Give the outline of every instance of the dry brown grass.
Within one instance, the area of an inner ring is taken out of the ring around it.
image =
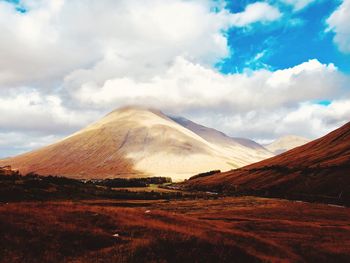
[[[215,200],[163,201],[134,201],[120,202],[106,201],[56,202],[39,202],[3,204],[0,207],[0,262],[60,262],[64,261],[79,262],[246,262],[279,261],[299,262],[303,261],[336,262],[347,262],[350,258],[350,209],[330,206],[259,198],[246,197],[242,198],[227,198]]]

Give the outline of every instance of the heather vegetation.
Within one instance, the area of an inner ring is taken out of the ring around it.
[[[27,202],[0,204],[0,262],[348,262],[350,255],[350,230],[349,226],[350,210],[346,208],[281,200],[249,197],[238,197],[213,200],[196,199],[180,200],[95,200],[35,202]]]

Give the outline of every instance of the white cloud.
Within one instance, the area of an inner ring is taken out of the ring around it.
[[[261,22],[270,22],[277,19],[281,16],[279,10],[265,3],[261,2],[248,5],[244,12],[232,14],[220,7],[218,12],[212,12],[213,2],[209,0],[194,0],[190,1],[176,0],[169,1],[153,0],[146,1],[134,0],[122,0],[118,1],[110,0],[81,2],[81,0],[53,0],[49,1],[24,1],[24,5],[29,11],[25,13],[20,13],[15,10],[14,6],[6,2],[0,2],[0,85],[25,85],[41,83],[50,86],[53,80],[59,81],[65,76],[73,71],[80,75],[89,74],[91,70],[97,71],[96,78],[105,78],[115,74],[121,76],[132,73],[134,77],[145,77],[165,69],[173,61],[174,57],[182,56],[193,62],[210,65],[227,56],[229,52],[224,31],[231,26],[246,26],[252,23]]]
[[[94,120],[98,115],[88,111],[82,112],[78,110],[70,109],[69,110],[62,105],[62,99],[54,95],[42,95],[36,90],[24,87],[24,88],[2,92],[0,95],[0,119],[0,132],[10,132],[14,131],[31,132],[35,132],[42,135],[59,134],[66,134],[80,128],[82,126],[89,122]]]
[[[137,103],[148,104],[163,108],[181,109],[188,112],[197,108],[218,110],[228,109],[241,111],[248,111],[252,109],[274,108],[289,105],[294,105],[304,101],[323,99],[335,94],[345,87],[345,77],[339,73],[333,64],[325,65],[316,60],[311,60],[291,68],[276,71],[260,70],[247,74],[234,74],[225,76],[213,70],[191,62],[179,57],[173,65],[163,74],[146,81],[138,81],[125,77],[106,80],[101,86],[88,80],[76,89],[70,88],[71,94],[75,99],[83,104],[91,105],[97,108],[111,107],[125,103],[133,104]]]
[[[350,114],[350,99],[339,99],[333,101],[330,105],[326,106],[309,102],[305,102],[291,108],[283,107],[276,108],[273,110],[252,110],[246,113],[240,113],[226,114],[222,116],[219,115],[214,118],[203,116],[198,117],[198,121],[205,123],[213,127],[219,127],[229,132],[231,135],[252,138],[262,142],[270,141],[281,136],[293,134],[303,136],[312,139],[322,136],[346,123]]]
[[[286,4],[293,6],[294,10],[297,11],[298,11],[306,7],[310,4],[315,2],[319,0],[279,0]]]
[[[248,5],[243,12],[234,14],[233,13],[230,17],[231,24],[239,27],[246,26],[253,23],[260,22],[269,22],[274,21],[278,19],[282,16],[281,12],[275,7],[272,6],[267,3],[263,2],[256,2]]]
[[[334,41],[338,46],[341,51],[345,53],[350,53],[350,0],[343,0],[341,5],[335,10],[327,20],[328,27],[327,31],[331,31],[335,32]]]
[[[110,0],[98,1],[92,1],[82,4],[80,0],[62,1],[39,1],[40,5],[34,1],[27,1],[28,12],[24,14],[18,13],[10,3],[0,2],[0,84],[7,85],[13,85],[35,83],[60,79],[73,70],[89,68],[93,65],[97,67],[105,67],[108,63],[113,65],[109,70],[121,75],[130,72],[130,68],[135,69],[135,75],[140,72],[157,72],[171,62],[174,56],[180,55],[201,63],[210,64],[229,53],[223,31],[227,26],[225,17],[230,15],[226,12],[214,13],[210,11],[211,6],[210,1],[169,1],[151,0],[147,2],[136,0],[128,0],[114,1]]]

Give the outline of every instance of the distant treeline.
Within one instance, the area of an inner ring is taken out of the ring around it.
[[[116,178],[112,179],[94,180],[90,180],[86,182],[94,184],[96,185],[100,185],[108,187],[146,187],[150,185],[151,184],[161,184],[172,183],[172,179],[169,177],[149,177],[145,178]]]
[[[138,200],[181,199],[190,197],[199,198],[206,195],[199,194],[188,194],[180,192],[158,192],[154,191],[148,192],[145,191],[135,192],[122,189],[116,190],[113,189],[114,185],[111,187],[99,184],[108,182],[112,182],[116,179],[100,180],[96,182],[79,180],[55,176],[42,176],[32,173],[23,176],[16,172],[14,172],[10,175],[0,172],[0,203],[4,202],[38,200],[68,200],[91,199],[109,199],[132,200]],[[163,178],[139,178],[139,183],[141,181],[154,184],[160,184],[172,181],[168,178]],[[132,182],[138,182],[134,179],[124,179],[121,181]],[[133,185],[129,183],[123,185]]]
[[[4,175],[5,176],[19,175],[19,172],[16,170],[12,170],[11,166],[4,166],[0,167],[0,176]]]

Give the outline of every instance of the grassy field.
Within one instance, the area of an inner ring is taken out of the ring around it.
[[[251,197],[232,197],[213,200],[110,200],[94,200],[4,203],[0,205],[0,262],[178,262],[274,262],[278,261],[293,262],[350,262],[350,209],[326,205]]]
[[[162,186],[161,185],[153,184],[148,185],[150,186],[142,187],[115,187],[111,189],[119,191],[124,190],[126,190],[132,192],[156,192],[169,193],[180,192],[180,190],[175,190],[166,188],[162,188]]]

